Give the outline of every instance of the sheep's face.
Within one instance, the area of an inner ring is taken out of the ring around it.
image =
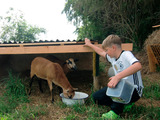
[[[72,99],[74,97],[75,93],[76,92],[72,89],[68,89],[64,91],[63,90],[63,94],[65,98],[69,98]]]
[[[75,90],[79,90],[76,88],[68,88],[68,89],[63,91],[63,93],[64,97],[72,99],[75,95]]]
[[[72,70],[77,70],[77,67],[75,63],[76,60],[72,59],[74,58],[68,58],[70,59],[66,60],[67,67]]]

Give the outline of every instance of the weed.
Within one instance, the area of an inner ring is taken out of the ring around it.
[[[26,118],[28,118],[29,114],[27,117],[22,117],[26,115],[27,115],[26,111],[22,112],[23,111],[16,110],[17,106],[23,103],[29,102],[25,87],[23,83],[23,81],[19,76],[15,76],[11,73],[13,72],[9,72],[9,77],[7,78],[5,78],[5,86],[3,90],[4,93],[3,96],[0,97],[0,113],[4,116],[6,116],[3,118],[12,119],[10,120],[17,118],[21,118],[22,120]],[[16,117],[17,116],[19,117]]]

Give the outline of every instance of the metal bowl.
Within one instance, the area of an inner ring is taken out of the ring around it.
[[[88,97],[88,94],[81,92],[75,92],[75,96],[71,99],[69,98],[65,98],[62,92],[60,95],[61,99],[62,97],[62,102],[66,104],[66,105],[70,105],[79,104],[81,105],[85,103],[85,99]]]

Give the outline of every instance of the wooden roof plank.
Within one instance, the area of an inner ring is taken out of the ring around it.
[[[82,53],[93,52],[93,50],[92,49],[88,47],[84,47],[84,45],[61,45],[57,46],[34,46],[18,47],[0,47],[0,52],[1,56],[3,54],[39,54],[60,53]],[[132,51],[133,47],[133,44],[132,43],[128,43],[126,44],[122,44],[122,48],[123,50],[127,50]],[[94,44],[97,46],[101,47],[101,44]]]

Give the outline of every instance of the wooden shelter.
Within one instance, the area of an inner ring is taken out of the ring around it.
[[[93,82],[95,89],[98,88],[98,82],[97,78],[99,69],[99,57],[92,49],[88,47],[84,47],[84,42],[82,41],[69,41],[63,42],[55,41],[53,42],[44,42],[24,43],[12,43],[0,44],[0,55],[13,55],[38,54],[62,54],[60,53],[67,54],[72,54],[70,53],[78,54],[82,54],[82,55],[86,53],[90,53],[92,57],[92,59],[88,59],[88,60],[87,65],[88,63],[88,62],[92,62],[93,78]],[[133,45],[132,43],[126,43],[122,44],[122,49],[132,51]],[[97,44],[99,43],[96,41],[92,41],[92,43],[99,47],[101,47],[101,44]],[[83,59],[85,59],[84,57]]]

